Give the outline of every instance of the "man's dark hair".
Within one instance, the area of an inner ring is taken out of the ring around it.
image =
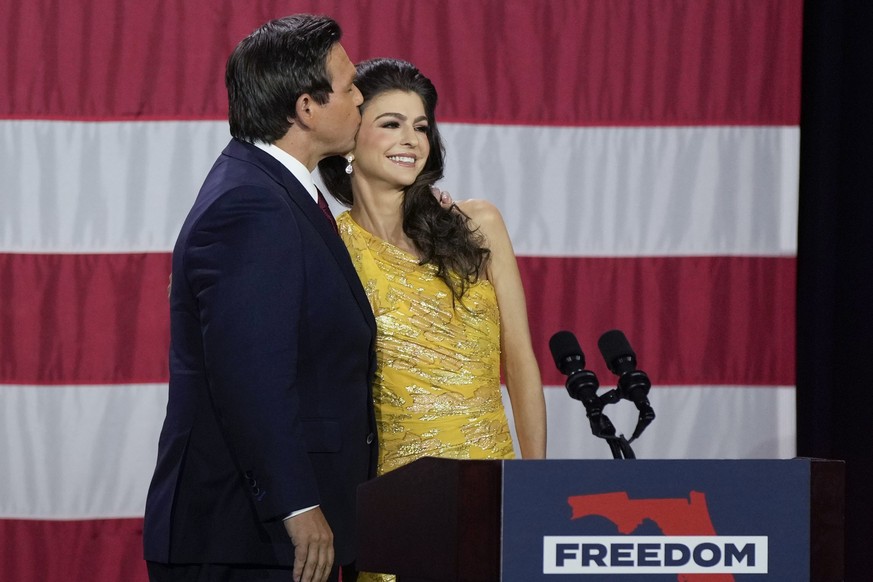
[[[405,189],[402,210],[403,230],[421,252],[421,264],[434,264],[437,268],[437,275],[447,284],[456,299],[462,298],[467,288],[482,276],[491,251],[484,246],[484,237],[478,232],[470,229],[468,217],[455,207],[451,211],[443,209],[431,192],[430,186],[443,177],[445,151],[435,116],[438,94],[432,82],[410,63],[397,59],[378,58],[362,62],[357,67],[355,83],[363,96],[362,112],[373,98],[390,91],[402,91],[416,94],[421,98],[428,121],[427,137],[430,147],[430,153],[422,171],[413,183]],[[334,196],[349,207],[353,202],[350,177],[344,171],[347,162],[344,157],[332,156],[319,162],[319,170],[326,185]]]
[[[341,38],[342,32],[338,24],[329,17],[299,14],[267,22],[240,42],[228,59],[226,70],[226,86],[228,91],[230,132],[233,137],[248,142],[260,141],[272,144],[285,135],[296,117],[296,102],[302,94],[309,93],[316,103],[323,104],[329,101],[333,83],[327,71],[327,60],[331,49]]]

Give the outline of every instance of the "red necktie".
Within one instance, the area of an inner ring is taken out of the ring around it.
[[[320,190],[316,187],[317,193],[317,202],[319,207],[324,215],[331,225],[334,230],[338,233],[338,229],[337,224],[333,215],[325,199]]]

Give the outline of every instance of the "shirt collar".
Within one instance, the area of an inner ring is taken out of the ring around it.
[[[305,165],[291,155],[274,144],[269,144],[259,141],[255,141],[253,145],[266,152],[277,160],[292,173],[296,179],[300,182],[309,193],[313,200],[317,202],[318,196],[316,188],[311,173]]]

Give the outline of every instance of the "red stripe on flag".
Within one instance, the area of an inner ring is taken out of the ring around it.
[[[72,3],[0,0],[6,51],[0,77],[9,99],[0,101],[0,117],[66,119],[225,119],[227,109],[223,78],[226,58],[237,42],[266,20],[296,11],[332,14],[345,29],[344,45],[353,61],[382,55],[410,59],[434,80],[441,94],[440,117],[445,121],[547,125],[797,125],[799,121],[802,5],[801,0],[701,0],[680,3],[674,0],[558,1],[531,3],[527,0],[476,2],[461,0],[411,4],[404,0],[357,2],[307,0],[273,9],[262,3],[217,3],[210,0],[192,0],[176,3],[119,3],[114,0],[88,0]]]
[[[0,254],[0,295],[3,299],[0,327],[0,383],[17,384],[111,384],[161,382],[167,379],[169,337],[167,283],[170,270],[170,255],[166,253],[58,255],[38,254]]]
[[[561,328],[576,332],[590,364],[602,380],[609,377],[595,346],[599,335],[610,328],[623,329],[637,352],[639,363],[657,383],[675,385],[795,385],[794,354],[795,258],[763,257],[577,258],[519,257],[519,264],[526,290],[533,343],[547,384],[563,384],[548,351],[548,338]],[[166,286],[170,265],[169,253],[117,255],[0,255],[0,296],[4,297],[0,344],[0,384],[113,384],[161,382],[167,381],[168,343],[168,310]]]
[[[142,551],[142,519],[121,519],[65,521],[22,520],[0,519],[0,546],[2,554],[2,579],[12,581],[42,581],[147,582],[148,578]]]
[[[605,385],[614,381],[597,349],[597,340],[606,330],[617,329],[624,331],[637,355],[639,367],[647,372],[655,385],[795,385],[795,284],[796,262],[794,258],[751,257],[547,258],[519,257],[519,265],[526,290],[532,337],[545,384],[560,385],[566,379],[557,371],[548,349],[548,340],[559,329],[576,333],[590,367]]]

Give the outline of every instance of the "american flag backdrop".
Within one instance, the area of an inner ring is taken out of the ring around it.
[[[795,317],[802,1],[796,0],[452,0],[419,3],[399,0],[265,1],[166,0],[162,2],[0,0],[0,387],[0,580],[145,580],[141,551],[141,518],[167,399],[168,324],[167,281],[174,238],[210,165],[228,140],[224,61],[237,42],[266,20],[296,12],[325,13],[337,18],[344,30],[343,44],[353,61],[384,55],[409,59],[434,81],[441,95],[437,110],[448,152],[446,178],[438,185],[458,198],[487,198],[501,209],[513,239],[526,290],[532,335],[545,385],[551,458],[611,458],[605,442],[592,437],[581,404],[570,399],[548,352],[548,339],[559,329],[574,331],[605,390],[616,385],[595,347],[600,334],[615,327],[625,332],[653,383],[650,399],[658,417],[634,447],[639,458],[789,458],[795,455]],[[637,417],[633,405],[624,401],[605,410],[619,430],[630,434]]]

